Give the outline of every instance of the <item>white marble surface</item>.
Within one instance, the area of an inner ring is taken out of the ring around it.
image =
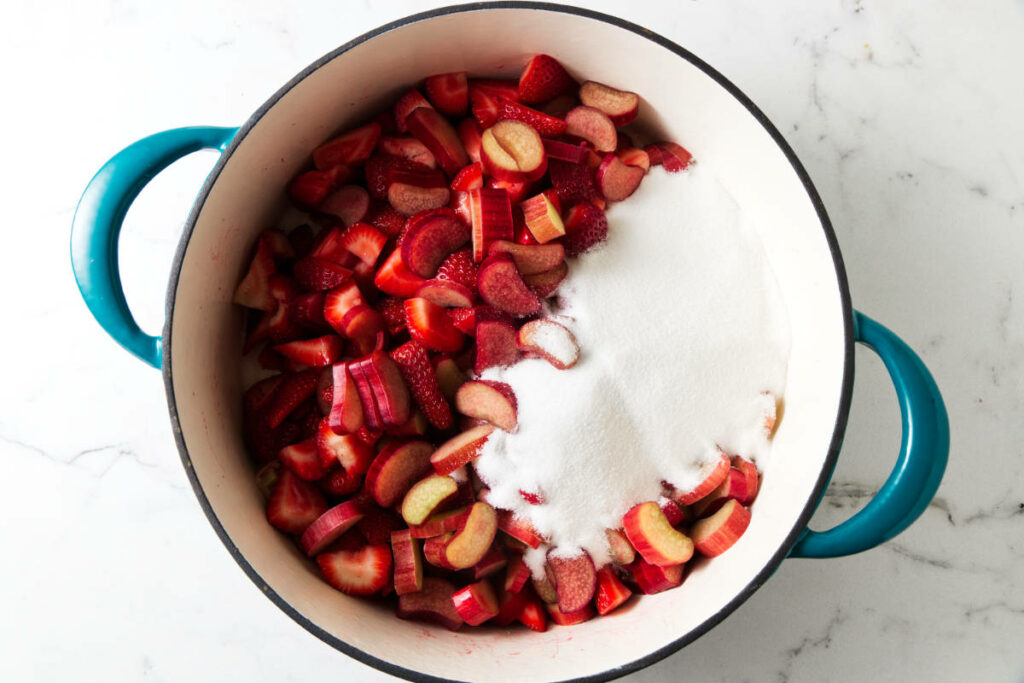
[[[588,3],[661,32],[705,58],[748,93],[787,135],[822,193],[843,247],[855,306],[894,328],[923,355],[945,393],[953,427],[949,469],[935,502],[911,530],[879,549],[837,561],[791,560],[749,601],[707,637],[631,679],[705,681],[1024,680],[1024,380],[1024,96],[1019,73],[1024,60],[1024,3],[955,1],[733,2]],[[123,0],[41,3],[16,0],[4,7],[0,44],[6,94],[3,115],[4,246],[0,251],[3,332],[0,357],[0,681],[383,680],[387,677],[339,654],[302,630],[261,595],[224,551],[195,502],[171,439],[160,376],[105,338],[78,297],[67,258],[68,229],[78,194],[107,156],[145,134],[185,124],[238,124],[293,73],[342,42],[387,21],[438,3],[402,1],[277,3],[216,0],[158,3]],[[152,183],[130,212],[121,245],[128,299],[148,330],[161,326],[166,273],[182,222],[213,156],[205,153],[178,163]],[[834,484],[814,523],[820,527],[844,518],[884,480],[899,444],[899,421],[893,391],[877,359],[860,349],[852,419]]]

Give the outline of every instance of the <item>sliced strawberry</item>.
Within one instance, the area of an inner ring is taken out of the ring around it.
[[[412,339],[429,349],[433,350],[453,353],[459,351],[463,344],[464,336],[453,324],[451,320],[445,313],[445,309],[425,299],[419,298],[406,299],[404,304],[407,324]]]
[[[319,491],[311,484],[304,481],[288,470],[282,470],[268,500],[266,514],[268,522],[276,528],[290,534],[302,534],[310,524],[326,511],[327,505]]]
[[[396,170],[423,173],[429,173],[437,170],[421,163],[399,157],[386,154],[375,154],[366,163],[365,174],[367,189],[372,197],[379,200],[388,200],[388,187],[391,181],[389,177]]]
[[[385,544],[389,542],[392,532],[402,529],[406,526],[400,516],[388,509],[381,508],[370,503],[366,507],[367,511],[362,520],[357,523],[357,528],[371,545]]]
[[[406,329],[406,324],[403,301],[394,297],[385,297],[377,303],[377,307],[384,319],[388,333],[393,337],[396,336]]]
[[[301,173],[290,182],[287,188],[287,193],[294,202],[301,207],[308,208],[315,208],[321,204],[333,188],[346,182],[352,175],[351,169],[347,166],[340,164],[325,170],[314,170]]]
[[[322,171],[343,164],[350,166],[360,164],[369,158],[381,134],[381,125],[374,122],[365,125],[347,132],[323,144],[313,151],[313,160],[317,169]]]
[[[278,458],[284,466],[301,478],[308,481],[314,481],[321,478],[324,474],[317,452],[316,440],[311,438],[302,442],[285,447],[279,451]]]
[[[406,121],[409,114],[416,109],[422,107],[433,108],[430,103],[417,89],[412,88],[400,97],[393,108],[396,127],[398,132],[403,133],[408,132],[408,127]]]
[[[406,223],[407,217],[402,214],[385,202],[372,202],[370,210],[367,215],[365,222],[369,223],[384,233],[389,237],[396,237],[400,234]]]
[[[291,230],[288,234],[288,239],[296,258],[301,258],[307,255],[313,246],[314,240],[314,235],[312,227],[308,223],[304,223]]]
[[[341,498],[349,496],[360,490],[363,484],[363,476],[356,474],[350,474],[341,469],[336,469],[328,472],[323,479],[320,480],[319,484],[324,493],[337,498]]]
[[[555,159],[550,159],[549,164],[550,177],[554,188],[563,208],[572,206],[579,203],[590,202],[598,196],[593,171],[584,164],[575,164]]]
[[[453,308],[446,311],[455,327],[466,335],[475,336],[476,320],[476,308]]]
[[[473,117],[481,129],[486,129],[493,125],[497,121],[500,114],[500,98],[492,93],[471,84],[469,90],[469,96]]]
[[[437,162],[434,156],[424,144],[413,136],[403,136],[399,137],[385,136],[380,138],[377,147],[377,152],[402,158],[425,165],[431,168],[436,168]]]
[[[664,566],[664,567],[651,564],[638,557],[628,568],[640,590],[645,594],[652,594],[673,588],[681,584],[683,576],[683,565]]]
[[[257,413],[267,406],[277,387],[284,378],[284,375],[273,375],[257,382],[247,389],[243,396],[243,411],[246,416],[250,416]]]
[[[567,213],[565,220],[566,235],[564,239],[565,252],[567,256],[578,256],[607,239],[608,224],[603,211],[592,204],[581,203],[571,207]]]
[[[470,83],[470,87],[486,93],[492,96],[514,101],[519,100],[517,80],[512,79],[473,79]]]
[[[341,355],[345,343],[338,336],[331,334],[312,339],[296,341],[278,345],[273,347],[274,351],[289,359],[306,366],[315,367],[322,367],[334,363]]]
[[[472,248],[466,247],[453,252],[441,263],[434,278],[441,280],[448,280],[466,287],[475,293],[477,284],[478,268],[474,262]]]
[[[406,267],[402,259],[401,248],[396,248],[387,258],[377,272],[374,278],[374,284],[381,292],[397,297],[412,297],[426,279],[414,273]]]
[[[321,291],[334,288],[341,284],[352,275],[351,269],[344,267],[333,261],[312,256],[308,256],[295,263],[293,273],[298,284],[306,290]]]
[[[510,591],[506,589],[502,591],[499,600],[499,612],[493,619],[493,623],[499,626],[507,626],[516,620],[522,611],[532,593],[526,590],[514,591]]]
[[[375,456],[375,452],[372,445],[366,443],[355,434],[337,434],[331,427],[327,418],[322,418],[319,424],[316,436],[317,455],[322,465],[326,468],[339,464],[346,473],[351,476],[361,476],[367,472]]]
[[[349,226],[344,232],[341,239],[343,246],[350,252],[355,255],[363,262],[371,266],[375,264],[387,241],[387,235],[366,223],[358,222]]]
[[[449,187],[454,191],[467,191],[483,187],[483,170],[481,162],[475,162],[464,167],[456,174]]]
[[[546,611],[542,602],[535,594],[529,594],[526,603],[521,610],[517,618],[523,625],[532,630],[538,632],[545,632],[547,629],[547,620]]]
[[[424,84],[427,98],[436,109],[447,116],[460,116],[465,114],[468,106],[468,84],[466,72],[454,72],[427,77]]]
[[[338,333],[346,336],[346,315],[356,307],[366,305],[360,290],[354,282],[348,281],[326,293],[324,301],[324,317],[327,323]]]
[[[558,137],[566,132],[566,122],[562,120],[518,103],[502,99],[498,103],[498,120],[516,120],[526,123],[535,129],[542,137]]]
[[[325,580],[333,587],[345,593],[353,595],[369,595],[381,590],[388,582],[392,569],[392,555],[389,545],[368,545],[358,550],[345,550],[320,554],[316,559]]]
[[[530,191],[534,184],[532,181],[519,181],[503,180],[496,178],[489,178],[485,184],[486,188],[492,190],[504,190],[508,195],[510,203],[514,205],[521,201]]]
[[[234,294],[234,302],[246,307],[266,311],[274,311],[277,307],[277,301],[270,290],[270,280],[277,273],[271,245],[264,236],[260,236],[257,240],[253,258],[245,276],[239,284]]]
[[[500,510],[498,513],[498,525],[500,530],[525,543],[530,547],[536,549],[546,540],[533,526],[527,519],[517,516],[512,512],[508,510]]]
[[[306,370],[288,375],[285,375],[269,400],[264,412],[267,425],[272,429],[278,427],[293,410],[314,394],[318,379],[318,370]]]
[[[397,363],[413,399],[433,425],[442,430],[450,428],[453,422],[451,407],[441,392],[436,374],[425,349],[416,341],[408,341],[391,352],[392,359]]]
[[[466,118],[459,122],[457,129],[457,133],[471,161],[475,163],[481,163],[481,141],[482,131],[477,121],[473,118]]]
[[[520,100],[527,103],[542,103],[577,89],[577,83],[558,61],[546,54],[540,54],[533,57],[524,68],[519,81],[517,91]]]
[[[581,608],[572,612],[566,612],[560,609],[557,604],[549,603],[544,606],[551,618],[552,622],[560,626],[570,626],[580,624],[594,617],[595,612],[593,606],[588,603]]]

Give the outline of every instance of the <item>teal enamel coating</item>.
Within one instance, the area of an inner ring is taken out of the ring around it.
[[[152,135],[130,145],[110,159],[89,182],[75,212],[71,233],[71,261],[76,280],[85,302],[100,325],[121,345],[143,361],[157,368],[162,367],[161,337],[147,335],[137,325],[125,300],[118,267],[118,240],[123,221],[130,206],[146,184],[161,171],[179,158],[201,149],[216,149],[223,152],[237,132],[237,128],[198,126],[173,129]]]
[[[881,489],[864,508],[847,521],[825,532],[818,532],[806,529],[790,553],[791,557],[823,558],[844,556],[868,550],[894,537],[905,529],[923,513],[936,493],[947,464],[949,447],[949,426],[947,413],[936,383],[918,356],[892,332],[866,316],[854,311],[855,340],[874,350],[882,360],[895,386],[902,419],[902,436],[900,452],[893,470]]]

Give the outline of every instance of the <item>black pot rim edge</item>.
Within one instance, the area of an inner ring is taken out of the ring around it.
[[[654,664],[705,634],[723,620],[762,586],[786,557],[811,518],[835,467],[847,421],[852,393],[854,348],[852,306],[845,268],[834,231],[824,206],[808,174],[783,136],[756,105],[730,81],[700,58],[673,42],[645,28],[613,16],[578,7],[541,2],[498,1],[448,6],[408,16],[381,26],[350,41],[325,55],[301,71],[266,101],[242,126],[205,181],[187,219],[172,265],[166,300],[166,320],[163,332],[163,375],[173,433],[188,478],[206,516],[228,551],[245,573],[264,594],[292,619],[328,645],[361,662],[388,674],[412,681],[438,683],[453,681],[394,665],[352,646],[320,628],[269,587],[233,542],[215,514],[197,478],[180,425],[173,387],[171,354],[174,304],[184,256],[197,220],[211,189],[235,149],[270,108],[296,85],[317,69],[355,47],[379,35],[412,23],[459,12],[496,9],[528,9],[567,13],[605,22],[647,38],[690,62],[722,86],[754,116],[783,152],[801,181],[814,207],[825,234],[834,265],[841,298],[845,341],[843,381],[837,418],[824,466],[801,514],[779,549],[751,582],[713,616],[688,633],[650,654],[610,670],[569,680],[590,683],[612,680]]]

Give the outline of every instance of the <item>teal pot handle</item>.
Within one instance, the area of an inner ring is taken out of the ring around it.
[[[71,258],[74,274],[83,298],[93,315],[106,332],[127,350],[148,364],[160,368],[162,363],[161,338],[144,333],[133,318],[125,299],[118,267],[118,240],[123,221],[131,204],[149,181],[165,168],[183,156],[202,149],[216,149],[223,152],[235,135],[237,128],[197,126],[174,129],[158,133],[140,140],[120,151],[99,170],[86,187],[75,212],[71,233]]]
[[[790,553],[790,557],[824,558],[844,556],[864,551],[886,542],[904,530],[920,516],[934,497],[946,467],[949,448],[949,426],[947,413],[936,383],[918,356],[891,331],[859,312],[854,312],[855,340],[874,350],[882,360],[894,384],[901,412],[902,424],[901,448],[894,469],[880,490],[864,508],[847,521],[827,531],[819,532],[806,529]]]

